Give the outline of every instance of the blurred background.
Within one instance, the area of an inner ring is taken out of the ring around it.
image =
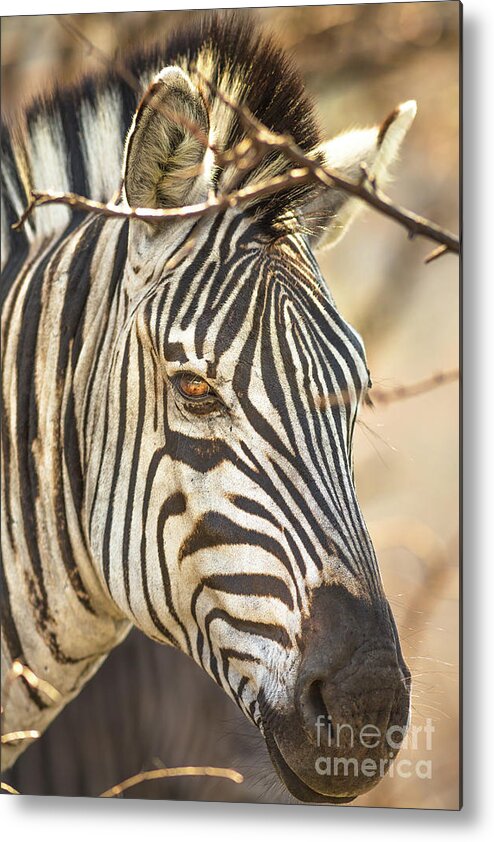
[[[413,673],[413,724],[434,727],[431,749],[425,748],[425,736],[399,754],[410,761],[411,776],[389,776],[368,795],[357,800],[356,805],[456,809],[459,797],[459,386],[455,382],[418,397],[363,411],[355,436],[355,467],[359,498],[379,556],[385,588],[397,620],[405,657]],[[419,109],[388,192],[399,203],[456,232],[459,224],[459,3],[441,2],[274,8],[253,12],[289,51],[313,94],[324,133],[329,137],[352,127],[379,123],[400,102],[414,97]],[[410,241],[400,226],[371,210],[366,210],[335,249],[319,254],[320,264],[340,310],[363,336],[374,386],[389,389],[459,366],[459,263],[454,255],[446,255],[426,266],[423,259],[435,245],[424,240]],[[64,30],[53,17],[2,18],[2,99],[7,112],[37,92],[47,90],[55,77],[70,82],[100,63]],[[71,18],[90,40],[111,56],[166,35],[197,12],[139,12],[116,14],[80,15]],[[417,775],[417,760],[431,761],[432,777]]]

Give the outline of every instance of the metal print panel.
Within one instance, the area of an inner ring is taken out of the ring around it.
[[[459,356],[459,55],[461,6],[454,1],[232,10],[101,14],[2,19],[2,364],[3,445],[2,501],[2,790],[6,793],[457,809],[460,805],[459,722],[458,360]]]

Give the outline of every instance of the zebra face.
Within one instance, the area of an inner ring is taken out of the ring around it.
[[[127,289],[134,288],[137,254],[153,255],[150,265],[159,267],[131,304],[113,364],[108,393],[117,398],[113,413],[126,421],[124,434],[118,426],[107,438],[107,465],[114,465],[120,451],[120,471],[113,508],[126,514],[99,538],[97,515],[92,536],[97,553],[107,554],[107,583],[116,602],[148,635],[170,643],[192,656],[263,731],[273,762],[291,792],[304,801],[350,800],[378,781],[380,761],[389,762],[384,736],[390,725],[404,728],[408,710],[408,677],[378,573],[375,555],[357,502],[352,475],[352,437],[358,411],[370,383],[362,341],[336,310],[305,237],[291,234],[272,245],[249,217],[233,211],[199,234],[185,265],[163,276],[168,247],[163,236],[154,233],[128,252]],[[352,759],[347,775],[321,773],[327,757]],[[383,732],[374,750],[358,745],[360,731],[370,726]],[[378,771],[371,779],[354,770],[354,761],[375,760]],[[339,742],[328,746],[328,732],[339,727]],[[354,734],[355,753],[350,752],[350,732]]]
[[[361,339],[337,311],[311,251],[317,237],[306,233],[313,219],[326,222],[322,240],[335,240],[356,207],[334,189],[306,197],[306,203],[290,210],[292,222],[280,236],[252,210],[231,210],[209,221],[157,229],[132,220],[120,305],[120,327],[109,369],[104,456],[90,467],[88,489],[91,544],[108,590],[122,612],[150,636],[184,650],[217,681],[264,734],[273,763],[289,790],[302,801],[342,803],[351,800],[378,783],[398,749],[408,721],[409,674],[402,657],[394,622],[382,587],[375,554],[356,498],[352,468],[352,439],[357,415],[370,383]],[[131,205],[175,205],[208,197],[213,170],[203,149],[183,132],[172,149],[170,125],[162,109],[150,110],[155,97],[193,116],[203,133],[214,132],[214,105],[208,111],[188,75],[176,68],[161,72],[133,120],[124,167],[124,199]],[[364,158],[381,179],[415,113],[409,103],[396,110],[382,127],[331,141],[314,152],[355,177]],[[160,156],[165,148],[173,163],[170,176]],[[183,161],[184,180],[176,179]],[[200,163],[200,176],[189,176]]]

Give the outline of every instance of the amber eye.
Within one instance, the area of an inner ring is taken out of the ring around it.
[[[177,387],[182,396],[189,399],[195,400],[214,395],[214,393],[209,385],[204,379],[197,375],[192,373],[185,373],[177,376]]]

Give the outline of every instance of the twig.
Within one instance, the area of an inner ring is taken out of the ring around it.
[[[243,782],[243,776],[233,769],[203,766],[205,767],[188,766],[166,769],[158,769],[142,772],[131,777],[103,792],[100,797],[104,798],[117,796],[126,790],[137,785],[142,782],[153,780],[176,777],[189,776],[203,776],[221,778],[225,778],[235,783],[239,784]]]
[[[375,179],[368,173],[365,162],[361,162],[363,177],[356,181],[333,169],[322,165],[319,161],[303,152],[291,137],[272,132],[258,120],[245,105],[239,105],[196,69],[197,76],[219,99],[237,114],[247,133],[247,137],[231,150],[221,153],[214,149],[217,156],[221,154],[222,162],[227,165],[237,164],[241,171],[252,170],[265,155],[277,151],[283,154],[297,167],[282,176],[256,183],[222,196],[212,196],[205,202],[180,208],[166,209],[128,208],[112,203],[105,204],[71,193],[56,193],[52,191],[33,191],[29,205],[13,228],[19,229],[35,207],[53,203],[66,204],[74,209],[119,218],[132,218],[154,223],[206,216],[251,201],[255,201],[298,184],[318,182],[326,187],[339,189],[349,195],[359,199],[400,224],[407,230],[409,237],[424,236],[440,245],[426,260],[430,262],[448,251],[459,255],[460,245],[458,237],[431,221],[394,203],[377,185]],[[140,91],[140,84],[121,63],[113,61],[72,24],[56,16],[58,21],[102,60],[120,74],[131,87]],[[149,88],[141,103],[148,97]],[[200,141],[207,145],[207,138]]]
[[[2,781],[1,783],[0,781],[0,789],[10,794],[15,795],[20,795],[20,792],[11,786],[7,783]]]
[[[457,381],[459,378],[459,369],[453,369],[446,371],[442,371],[422,380],[410,384],[398,386],[392,389],[386,389],[373,387],[368,394],[364,403],[364,407],[372,408],[378,405],[386,406],[391,403],[418,396],[433,390],[443,385]],[[320,398],[318,402],[318,409],[324,410],[332,406],[338,406],[341,402],[350,396],[346,393],[342,395],[327,395]]]
[[[7,733],[1,735],[1,744],[9,744],[20,741],[31,739],[38,739],[40,736],[40,732],[36,730],[29,730],[25,731],[24,730],[20,731],[16,731]]]
[[[448,250],[446,245],[440,245],[430,253],[426,257],[424,261],[427,264],[432,262],[443,254]]]
[[[378,187],[374,178],[370,177],[364,161],[361,166],[364,178],[356,182],[340,172],[321,164],[303,152],[290,137],[274,133],[256,119],[246,106],[240,106],[203,75],[199,74],[201,79],[214,91],[220,100],[235,112],[256,143],[267,151],[277,150],[284,153],[292,162],[310,170],[316,180],[328,187],[335,187],[367,203],[385,215],[392,218],[405,227],[411,238],[421,235],[439,243],[443,247],[440,253],[448,251],[459,254],[460,246],[458,237],[431,221],[415,213],[397,205]]]
[[[453,370],[439,372],[429,377],[407,385],[398,386],[389,390],[373,387],[370,394],[370,405],[387,405],[391,403],[418,396],[431,391],[443,385],[454,382],[459,380],[459,369],[451,369]]]
[[[40,678],[27,666],[16,660],[12,664],[5,677],[3,691],[3,707],[5,708],[11,685],[15,681],[22,677],[31,687],[44,693],[51,701],[55,703],[61,700],[61,695],[58,690],[45,680]]]
[[[378,187],[367,188],[363,183],[356,182],[337,172],[321,166],[302,153],[290,140],[282,137],[277,146],[272,143],[272,136],[269,143],[270,152],[276,147],[302,166],[281,176],[252,184],[228,194],[210,197],[207,201],[193,205],[169,209],[129,208],[111,203],[102,203],[71,193],[35,190],[31,192],[31,201],[17,222],[11,226],[16,230],[20,229],[35,207],[51,204],[65,204],[76,210],[118,218],[138,219],[150,223],[170,222],[210,215],[249,202],[253,202],[294,186],[318,181],[328,187],[335,187],[362,200],[387,216],[394,219],[405,227],[410,237],[423,236],[440,243],[442,247],[429,255],[428,262],[446,252],[459,253],[459,240],[454,235],[430,221],[393,203]]]
[[[171,222],[208,216],[248,202],[255,201],[296,185],[304,184],[311,180],[311,175],[307,169],[294,169],[283,175],[250,185],[225,195],[212,196],[203,202],[179,208],[156,209],[152,208],[130,208],[119,204],[98,202],[76,194],[46,190],[47,191],[32,190],[29,204],[17,222],[12,225],[13,230],[19,230],[36,207],[52,204],[64,204],[75,210],[101,215],[113,218],[136,219],[149,223]]]
[[[29,686],[43,693],[51,702],[56,703],[61,699],[61,694],[47,681],[39,678],[30,668],[22,664],[20,661],[16,660],[12,664],[5,676],[2,688],[2,699],[0,711],[1,716],[2,726],[4,721],[5,713],[12,686],[18,679],[23,678]],[[1,744],[9,744],[17,740],[28,739],[35,739],[39,737],[39,732],[35,731],[19,731],[17,732],[10,732],[1,736]]]

